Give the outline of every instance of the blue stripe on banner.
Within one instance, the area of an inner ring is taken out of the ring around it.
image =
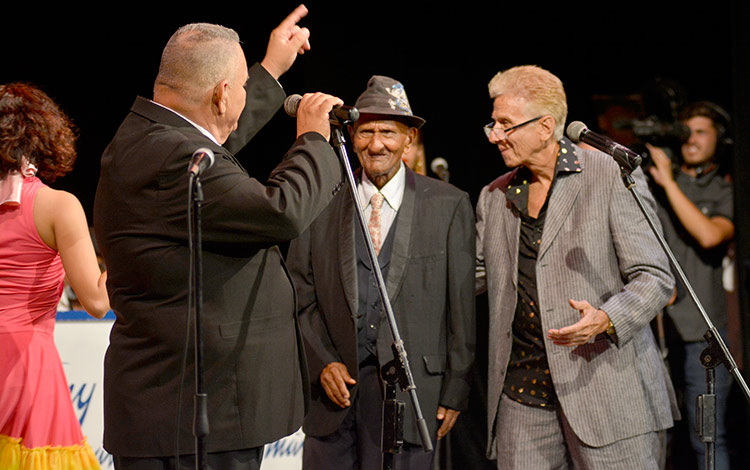
[[[101,319],[97,319],[91,316],[86,312],[82,310],[72,310],[68,311],[57,311],[57,321],[111,321],[115,320],[115,316],[112,310],[108,311],[106,315]]]

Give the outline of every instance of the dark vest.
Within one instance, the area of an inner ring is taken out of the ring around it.
[[[378,288],[375,274],[372,269],[367,251],[366,243],[360,227],[355,226],[355,242],[357,258],[357,271],[359,303],[357,319],[358,359],[360,364],[366,361],[370,362],[377,354],[376,345],[380,321],[383,311],[382,302]],[[387,279],[387,275],[396,229],[398,214],[397,214],[382,245],[378,258],[383,280]]]

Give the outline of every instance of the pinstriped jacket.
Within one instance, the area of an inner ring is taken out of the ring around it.
[[[556,329],[573,324],[580,319],[580,314],[569,306],[568,299],[585,300],[608,314],[616,329],[616,336],[601,334],[587,344],[574,348],[556,345],[545,338],[545,345],[553,384],[560,404],[574,432],[587,445],[598,447],[629,437],[670,427],[679,416],[671,383],[659,354],[649,323],[670,297],[674,284],[668,262],[635,199],[625,186],[616,162],[604,153],[574,147],[583,171],[562,177],[556,181],[549,202],[536,267],[538,298],[543,330]],[[490,313],[488,393],[488,457],[495,458],[495,422],[512,343],[512,322],[516,308],[520,220],[504,193],[514,170],[482,189],[477,205],[477,292],[488,291]],[[638,191],[650,215],[655,219],[655,202],[648,190],[643,172],[638,168],[633,174]]]

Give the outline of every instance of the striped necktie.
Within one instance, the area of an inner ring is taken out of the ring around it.
[[[372,207],[372,211],[369,220],[368,227],[375,251],[379,255],[382,243],[381,236],[381,211],[384,198],[383,194],[377,191],[371,198],[370,202]]]

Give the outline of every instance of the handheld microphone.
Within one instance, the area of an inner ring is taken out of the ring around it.
[[[448,170],[448,163],[442,156],[437,158],[433,159],[430,165],[430,169],[443,181],[448,182],[450,177],[450,174]]]
[[[188,169],[188,173],[197,176],[201,173],[209,168],[213,165],[215,159],[214,152],[207,148],[198,148],[193,154]]]
[[[579,121],[573,121],[567,128],[566,132],[569,138],[575,143],[582,142],[586,143],[612,156],[621,168],[631,171],[638,167],[641,164],[642,158],[639,154],[605,136],[590,131],[585,124]]]
[[[359,118],[359,110],[355,107],[341,105],[333,108],[330,113],[330,121],[335,124],[348,121],[353,122]],[[296,117],[299,104],[302,98],[302,96],[298,94],[294,94],[287,97],[284,102],[284,109],[287,114],[292,117]]]

